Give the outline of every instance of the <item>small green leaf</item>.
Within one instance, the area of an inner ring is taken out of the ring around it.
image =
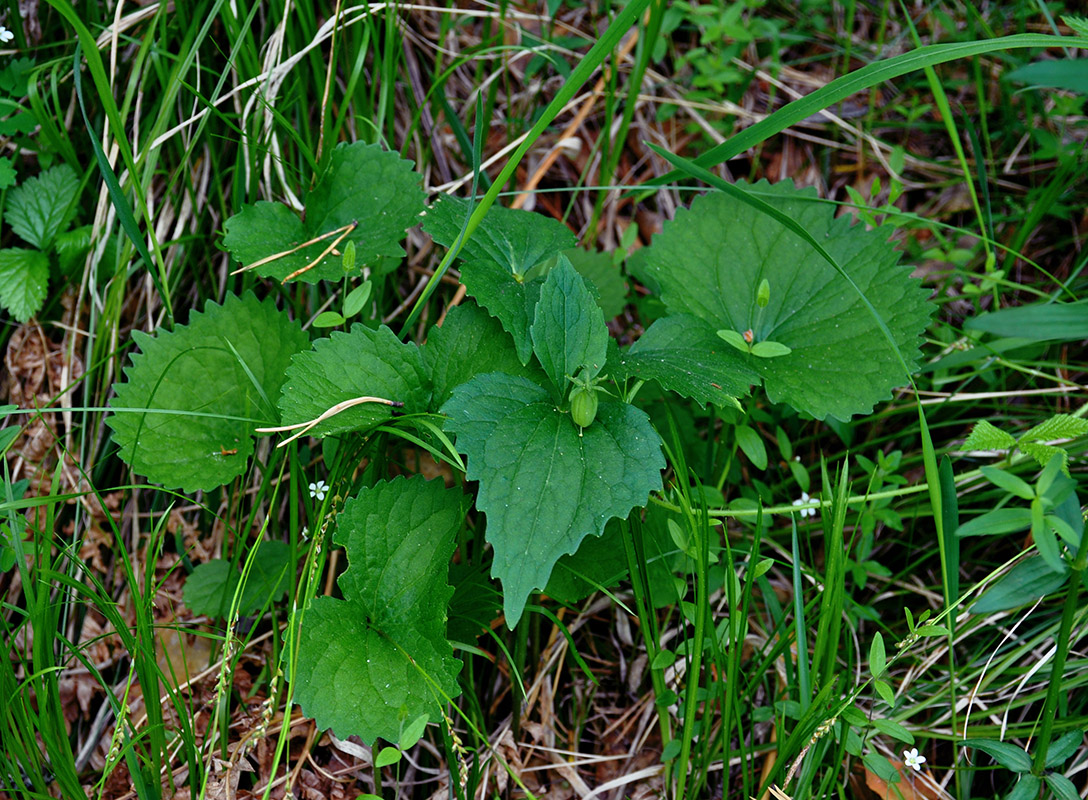
[[[1055,796],[1059,800],[1080,800],[1080,794],[1074,785],[1068,778],[1061,774],[1057,773],[1048,773],[1044,775],[1044,780]],[[1084,92],[1088,93],[1088,87],[1087,85]]]
[[[753,571],[753,579],[757,579],[766,574],[774,565],[774,559],[768,557],[760,560]]]
[[[1066,584],[1069,573],[1057,574],[1039,555],[1025,559],[1013,566],[1009,573],[998,580],[970,609],[971,614],[986,614],[1018,608],[1056,591]]]
[[[573,266],[578,272],[598,293],[597,301],[606,320],[610,320],[622,313],[627,301],[627,286],[619,268],[614,264],[613,255],[606,252],[587,251],[580,248],[572,248],[563,251],[563,255],[569,258]],[[638,226],[630,226],[637,231]]]
[[[857,726],[864,726],[868,724],[868,717],[864,712],[853,706],[849,706],[843,710],[841,714],[842,718],[852,725]]]
[[[927,624],[917,628],[915,632],[919,635],[924,637],[937,636],[947,636],[949,633],[949,629],[943,626],[932,624]]]
[[[18,187],[9,192],[4,213],[5,218],[16,234],[41,251],[49,250],[55,237],[68,223],[74,210],[79,188],[79,178],[69,165],[63,164],[44,171],[39,175],[25,181]]]
[[[665,746],[663,749],[661,758],[663,762],[668,762],[674,760],[680,753],[682,749],[681,742],[677,739],[671,739]]]
[[[1069,570],[1062,557],[1062,553],[1057,538],[1050,526],[1046,524],[1041,500],[1037,498],[1032,501],[1031,510],[1032,519],[1031,534],[1034,542],[1040,555],[1053,572],[1064,575]]]
[[[585,366],[585,378],[594,379],[604,366],[607,351],[608,333],[602,313],[593,300],[580,275],[575,271],[566,257],[561,256],[556,267],[550,271],[542,287],[531,330],[534,353],[560,393],[564,394],[568,376],[575,376]]]
[[[1001,508],[986,513],[960,526],[955,533],[958,538],[983,535],[996,535],[1023,531],[1030,528],[1032,520],[1030,510],[1018,508]]]
[[[980,471],[990,482],[1010,493],[1023,499],[1030,500],[1035,497],[1035,491],[1031,486],[1021,479],[999,468],[988,466],[982,466]]]
[[[890,706],[895,706],[895,696],[890,686],[885,681],[878,679],[874,679],[874,687],[882,699]]]
[[[373,285],[371,281],[367,280],[352,290],[345,299],[343,310],[344,317],[351,318],[360,312],[367,303],[370,297],[372,291]]]
[[[46,254],[38,251],[18,248],[0,249],[0,306],[6,307],[18,322],[26,322],[41,309],[47,292],[49,273],[49,260]]]
[[[957,744],[964,747],[974,747],[989,755],[998,763],[1007,769],[1020,773],[1031,772],[1031,757],[1021,748],[1009,743],[995,740],[971,738],[957,740]]]
[[[779,357],[788,355],[792,352],[791,348],[779,342],[767,340],[752,344],[751,352],[755,357],[767,359]]]
[[[415,745],[423,735],[429,720],[427,714],[421,714],[402,730],[398,742],[401,751],[409,749]]]
[[[738,445],[755,467],[761,470],[766,469],[768,462],[766,448],[762,439],[756,432],[746,425],[736,425],[735,430]]]
[[[401,760],[402,755],[401,751],[396,747],[386,747],[382,748],[374,760],[374,766],[377,770],[396,763]]]
[[[738,350],[746,354],[750,352],[750,344],[744,337],[742,333],[731,329],[721,329],[716,332],[716,335]]]
[[[1077,752],[1084,738],[1084,732],[1080,730],[1073,730],[1052,741],[1048,747],[1045,764],[1046,769],[1054,769],[1069,759]]]
[[[651,669],[656,670],[663,670],[673,665],[677,659],[677,655],[673,651],[666,649],[660,649],[651,663]]]
[[[326,311],[318,315],[313,322],[313,326],[320,329],[340,326],[346,323],[345,317],[336,312]]]
[[[1008,450],[1016,445],[1016,440],[1009,434],[997,428],[985,420],[980,420],[973,428],[963,445],[963,450]]]
[[[882,636],[880,632],[876,632],[870,647],[869,662],[870,672],[874,678],[881,676],[884,672],[886,667],[886,651]]]
[[[689,532],[675,520],[671,518],[666,521],[667,529],[672,540],[678,550],[691,558],[695,558],[697,554],[694,550]]]
[[[863,761],[866,767],[886,783],[893,784],[900,782],[901,777],[898,771],[885,756],[874,752],[870,752],[863,757]]]
[[[911,732],[899,724],[890,719],[874,718],[871,723],[877,730],[886,735],[910,745],[914,745],[914,738]]]
[[[1011,792],[1006,795],[1004,800],[1038,800],[1040,790],[1042,782],[1036,776],[1029,774],[1022,774]]]

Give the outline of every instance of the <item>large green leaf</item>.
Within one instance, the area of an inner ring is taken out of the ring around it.
[[[907,378],[864,302],[825,259],[793,232],[742,201],[719,192],[699,197],[689,210],[681,210],[654,241],[647,255],[647,269],[662,287],[662,297],[671,312],[695,315],[716,328],[752,334],[754,342],[775,341],[792,348],[791,354],[774,358],[746,357],[750,367],[762,376],[771,401],[784,402],[821,420],[829,415],[845,421],[855,414],[867,412]],[[886,239],[885,231],[867,231],[835,216],[832,208],[818,202],[814,190],[796,190],[791,183],[759,183],[753,188],[762,199],[805,228],[845,270],[885,322],[908,366],[917,364],[920,338],[931,312],[925,293],[898,262],[898,253]],[[772,291],[765,309],[756,303],[759,286],[766,279]]]
[[[618,380],[629,378],[656,381],[664,388],[690,398],[701,404],[730,405],[734,397],[747,396],[750,386],[761,379],[744,356],[717,336],[715,329],[702,319],[686,314],[674,314],[655,321],[633,345],[613,357],[609,365],[610,376]]]
[[[9,192],[4,217],[18,236],[41,250],[47,250],[55,237],[67,224],[74,209],[74,201],[79,188],[79,180],[72,168],[62,164],[25,181],[18,187]]]
[[[116,388],[113,416],[107,419],[124,461],[149,480],[186,491],[214,489],[243,473],[252,451],[254,428],[279,423],[275,403],[292,356],[310,343],[307,335],[269,300],[259,301],[251,292],[241,298],[229,294],[221,306],[209,301],[204,312],[193,312],[188,324],[152,337],[137,331],[132,336],[141,349],[125,372],[127,380]]]
[[[540,363],[561,395],[565,394],[568,376],[572,378],[585,366],[587,380],[596,377],[604,366],[607,351],[608,333],[601,309],[597,306],[582,277],[575,271],[567,258],[561,256],[556,267],[550,271],[541,290],[540,298],[536,306],[531,334],[534,351]]]
[[[544,279],[538,278],[521,283],[510,273],[498,265],[487,263],[470,263],[463,266],[461,272],[461,281],[465,285],[467,293],[473,297],[496,318],[513,339],[519,360],[524,364],[528,363],[532,354],[532,343],[530,328]]]
[[[247,207],[226,221],[223,245],[244,266],[274,254],[286,252],[307,241],[356,222],[358,226],[339,246],[340,251],[350,239],[356,243],[356,263],[360,266],[374,265],[381,257],[401,257],[404,253],[400,243],[407,229],[417,223],[424,206],[424,196],[418,175],[412,171],[412,163],[379,146],[359,142],[342,146],[333,151],[328,170],[306,198],[305,222],[283,204],[262,201]],[[258,267],[257,275],[282,280],[297,270],[310,264],[335,240],[333,236]],[[325,280],[337,280],[343,276],[341,260],[331,255],[296,279],[309,283]]]
[[[602,398],[595,422],[581,432],[566,413],[559,411],[547,390],[529,380],[499,373],[479,375],[456,389],[442,411],[450,416],[445,427],[457,435],[457,448],[469,457],[467,478],[480,481],[476,504],[487,516],[487,538],[494,550],[492,574],[503,582],[506,621],[512,627],[518,623],[530,592],[544,587],[558,558],[576,551],[585,536],[600,535],[609,517],[625,517],[633,507],[644,505],[651,491],[660,487],[664,465],[659,438],[644,413],[632,406]]]
[[[458,253],[462,261],[461,278],[468,293],[501,322],[502,326],[513,337],[521,363],[527,364],[533,348],[529,330],[542,283],[540,278],[528,278],[531,270],[574,244],[574,237],[562,223],[542,215],[524,211],[493,207]],[[439,244],[452,248],[472,207],[469,201],[451,196],[441,196],[426,212],[423,227]]]
[[[374,330],[357,323],[349,333],[335,331],[329,338],[317,339],[312,350],[296,355],[286,373],[286,379],[279,405],[285,424],[301,423],[315,419],[337,404],[361,397],[375,397],[403,404],[402,413],[426,412],[429,402],[429,383],[419,348],[413,343],[402,343],[386,325]],[[368,428],[390,418],[394,412],[388,404],[369,402],[350,407],[312,428],[311,435],[320,436]]]
[[[557,220],[535,213],[496,206],[490,209],[482,222],[462,248],[458,256],[466,263],[494,265],[524,280],[529,270],[575,244],[575,238],[566,226]],[[422,227],[437,243],[450,248],[457,239],[468,216],[475,207],[467,200],[444,194],[426,211]]]
[[[49,260],[47,255],[39,251],[19,248],[0,249],[0,305],[8,310],[17,321],[25,322],[40,310],[47,292],[49,273]]]
[[[453,593],[446,578],[465,510],[463,493],[417,476],[407,479],[402,477],[364,489],[347,503],[339,519],[334,542],[347,548],[348,568],[337,580],[344,598],[319,597],[303,612],[298,663],[294,675],[294,698],[321,728],[331,728],[341,737],[357,735],[370,745],[378,738],[398,743],[404,728],[424,714],[432,721],[440,719],[442,706],[461,692],[456,678],[461,666],[446,638],[447,605]]]
[[[614,262],[613,254],[605,252],[587,251],[580,248],[569,248],[562,253],[570,259],[573,266],[597,292],[597,300],[606,320],[611,320],[622,312],[626,305],[628,288],[620,269]]]
[[[450,310],[442,326],[431,329],[428,340],[423,349],[423,359],[432,382],[431,410],[439,408],[451,397],[454,388],[478,374],[497,371],[541,381],[544,376],[536,365],[524,366],[518,356],[512,340],[497,320],[470,300]]]

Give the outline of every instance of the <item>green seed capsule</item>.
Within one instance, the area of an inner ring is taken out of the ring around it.
[[[597,390],[591,388],[577,388],[571,393],[570,406],[572,420],[582,429],[592,424],[597,414],[598,404]]]
[[[756,300],[759,308],[764,308],[769,304],[770,296],[770,287],[768,279],[763,279],[758,287]]]

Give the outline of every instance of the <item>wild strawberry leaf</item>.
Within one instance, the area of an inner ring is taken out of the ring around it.
[[[608,369],[610,376],[618,380],[629,378],[657,381],[662,387],[694,400],[701,404],[730,405],[735,397],[747,396],[750,386],[761,379],[744,356],[717,336],[715,329],[702,319],[685,314],[674,314],[655,321],[633,345],[610,358]]]
[[[249,292],[241,298],[229,294],[222,306],[209,301],[204,312],[193,312],[188,324],[150,336],[138,331],[132,335],[142,352],[134,356],[110,406],[117,410],[108,420],[124,462],[153,482],[189,491],[214,489],[243,473],[253,449],[254,428],[275,425],[280,421],[275,405],[291,357],[310,343],[307,335],[268,299],[262,302]]]
[[[316,341],[312,350],[297,354],[288,368],[279,407],[286,425],[314,420],[337,404],[361,397],[376,397],[404,404],[398,410],[402,413],[425,412],[428,408],[430,393],[428,376],[418,347],[413,343],[402,343],[386,325],[375,330],[356,323],[349,333],[337,332]],[[390,418],[395,412],[388,404],[368,402],[349,407],[312,429],[309,435],[320,436],[369,428]]]
[[[401,477],[361,490],[357,497],[349,500],[338,520],[334,542],[346,548],[349,568],[337,579],[344,598],[318,597],[302,614],[298,665],[293,678],[295,699],[322,729],[331,728],[341,737],[357,735],[370,745],[379,737],[397,743],[404,728],[424,714],[432,721],[441,717],[441,707],[461,692],[456,678],[461,666],[446,638],[447,606],[453,593],[446,578],[465,510],[463,493],[456,489],[446,489],[441,481],[427,481],[418,476],[408,479]]]
[[[602,397],[594,423],[582,431],[555,404],[547,390],[529,380],[500,373],[479,375],[456,389],[442,411],[450,416],[445,427],[457,435],[457,449],[468,456],[468,479],[480,481],[476,504],[487,516],[487,539],[495,550],[492,574],[503,582],[505,619],[511,627],[517,624],[531,591],[545,587],[556,561],[565,554],[575,552],[584,538],[601,534],[608,519],[627,516],[631,509],[645,504],[650,492],[661,487],[661,471],[665,465],[658,436],[643,411]]]
[[[49,274],[49,257],[40,251],[18,248],[0,249],[0,305],[8,310],[17,321],[25,322],[42,308],[47,291]]]
[[[44,171],[40,175],[28,179],[19,186],[9,192],[4,213],[5,218],[16,234],[40,250],[48,250],[55,237],[70,221],[79,187],[79,179],[71,167],[62,164]]]
[[[459,256],[462,261],[461,278],[468,293],[501,322],[503,327],[513,338],[521,364],[527,364],[533,351],[529,330],[542,283],[540,277],[530,278],[530,271],[575,244],[574,237],[562,223],[539,214],[493,206],[472,236],[462,247]],[[470,201],[450,196],[443,196],[430,207],[424,217],[423,228],[435,241],[448,248],[454,244],[472,207]]]
[[[442,326],[431,329],[428,339],[423,349],[423,359],[431,378],[433,388],[430,409],[437,410],[451,397],[454,388],[478,374],[497,371],[542,381],[545,377],[536,365],[523,366],[514,347],[513,341],[497,320],[470,300],[450,310]]]
[[[607,352],[608,333],[601,310],[595,302],[584,281],[565,256],[560,256],[558,263],[549,273],[541,289],[541,295],[535,309],[534,322],[530,330],[535,354],[562,397],[565,392],[569,377],[574,377],[584,366],[587,370],[586,378],[595,378],[604,366]]]
[[[339,251],[351,240],[356,243],[356,264],[360,267],[373,265],[382,257],[400,258],[405,253],[400,244],[407,228],[416,224],[425,204],[418,174],[412,171],[412,163],[380,147],[359,142],[338,147],[332,154],[328,170],[305,199],[305,223],[286,205],[264,201],[248,206],[225,222],[223,245],[242,264],[247,266],[269,256],[288,251],[307,241],[358,222],[358,226],[340,242]],[[281,280],[311,263],[336,239],[335,235],[258,267],[256,274]],[[339,256],[330,255],[296,279],[307,283],[340,279],[344,274]]]
[[[753,342],[774,341],[791,348],[789,355],[773,358],[743,357],[762,377],[770,400],[789,404],[820,419],[830,415],[842,420],[867,411],[908,378],[862,299],[823,257],[789,229],[743,202],[719,192],[699,196],[690,209],[680,211],[648,248],[646,268],[662,288],[662,298],[671,312],[698,316],[715,328],[750,334]],[[762,181],[750,189],[797,222],[817,239],[864,293],[888,327],[905,362],[913,369],[919,357],[919,338],[931,314],[924,290],[898,262],[899,255],[881,230],[867,231],[835,216],[832,208],[818,202],[814,190],[798,190],[786,181],[772,185]],[[770,298],[765,308],[756,304],[757,293],[763,279],[769,282]]]

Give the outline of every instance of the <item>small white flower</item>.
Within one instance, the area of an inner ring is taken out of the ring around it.
[[[304,541],[309,539],[309,533],[308,526],[304,526],[304,527],[301,531],[301,537]]]
[[[311,498],[316,498],[318,502],[322,502],[327,494],[328,487],[324,480],[320,480],[315,483],[309,483],[309,490]]]
[[[903,755],[905,765],[917,771],[921,771],[921,764],[926,763],[926,757],[919,754],[917,748],[913,748],[904,752]]]
[[[811,499],[807,492],[802,492],[801,498],[797,500],[793,501],[792,505],[797,506],[805,505],[811,502]],[[800,514],[802,518],[809,516],[815,516],[817,509],[811,508],[800,509]]]
[[[14,33],[12,31],[1,25],[0,26],[0,42],[6,44],[11,42],[15,37]]]

